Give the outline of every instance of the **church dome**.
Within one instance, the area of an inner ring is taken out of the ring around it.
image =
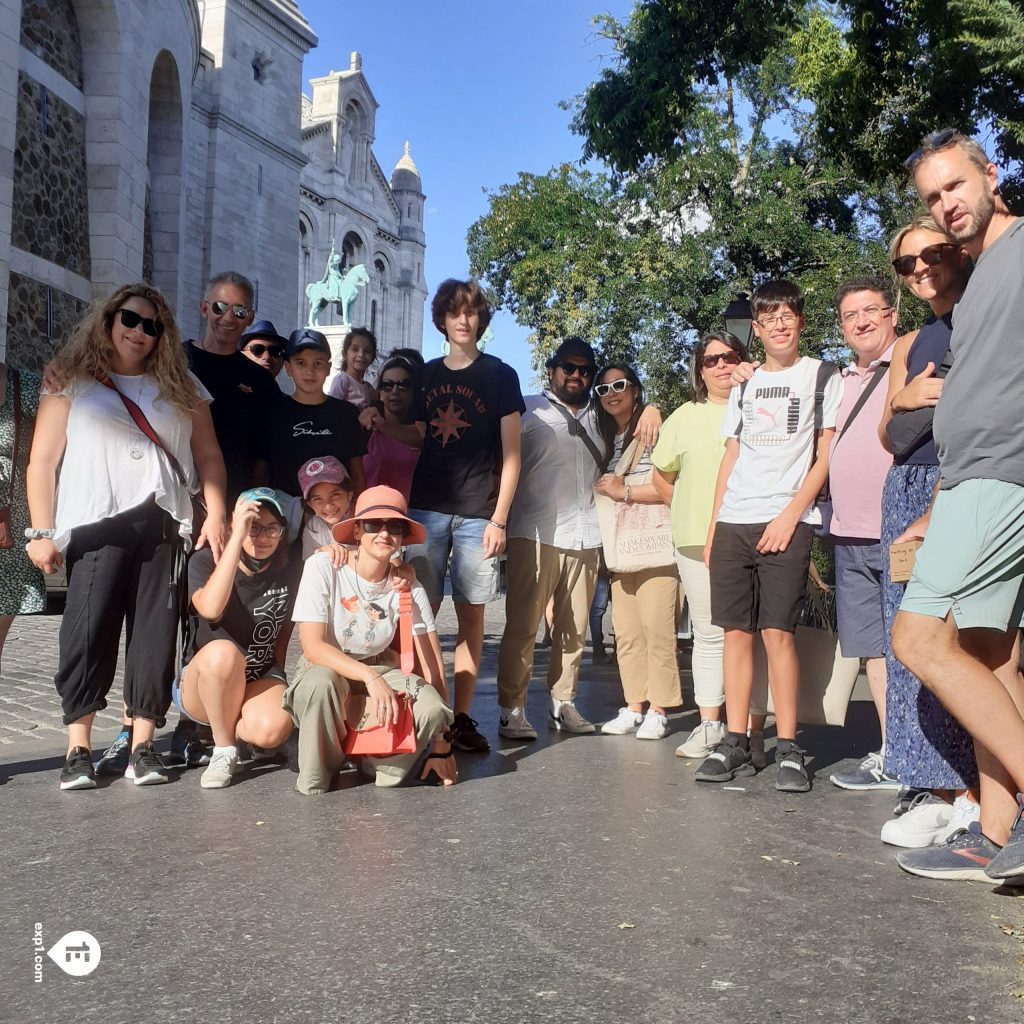
[[[410,154],[410,143],[406,141],[404,147],[404,152],[394,169],[391,182],[393,191],[408,190],[418,192],[422,192],[422,184],[419,172]]]

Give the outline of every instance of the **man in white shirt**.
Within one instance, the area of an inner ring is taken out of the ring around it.
[[[536,739],[536,732],[525,716],[525,701],[532,670],[537,629],[549,600],[553,603],[552,642],[547,684],[550,694],[549,727],[577,733],[592,733],[595,727],[575,707],[588,616],[596,585],[601,540],[593,489],[609,458],[609,442],[601,436],[590,395],[597,364],[592,347],[579,337],[566,338],[547,361],[549,387],[543,394],[526,397],[521,427],[522,468],[507,527],[508,572],[505,627],[498,660],[499,734],[512,739]],[[661,423],[660,411],[649,405],[637,423],[636,434],[646,446],[655,444]]]
[[[608,452],[589,398],[597,362],[592,347],[580,338],[565,338],[547,362],[549,387],[542,395],[526,396],[521,428],[521,471],[507,526],[507,570],[506,624],[499,651],[497,682],[500,708],[499,735],[515,739],[536,739],[537,734],[525,716],[525,702],[533,665],[536,633],[548,601],[553,599],[552,641],[547,683],[551,697],[549,723],[552,728],[580,733],[594,732],[595,727],[574,707],[588,615],[596,584],[601,539],[592,489],[607,462]]]

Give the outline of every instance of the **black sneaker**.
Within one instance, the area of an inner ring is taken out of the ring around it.
[[[699,781],[722,783],[733,780],[737,776],[750,776],[756,772],[752,763],[750,752],[730,742],[726,739],[719,742],[698,768],[694,778]]]
[[[787,753],[776,752],[776,760],[778,768],[778,774],[775,786],[777,790],[784,792],[808,792],[811,788],[811,783],[804,762],[806,752],[794,744]]]
[[[209,765],[213,748],[212,737],[207,735],[208,727],[199,727],[196,723],[181,719],[172,733],[170,749],[166,757],[166,763],[173,767],[194,768]]]
[[[167,770],[155,749],[153,743],[149,742],[139,743],[133,750],[124,777],[133,780],[135,785],[150,785],[166,783],[169,779]]]
[[[457,713],[452,726],[452,743],[455,748],[467,752],[488,752],[490,748],[489,742],[477,729],[478,722],[464,713]]]
[[[80,746],[72,749],[67,756],[65,764],[61,772],[59,783],[61,790],[72,790],[96,788],[97,784],[95,772],[89,749]]]
[[[124,728],[118,734],[96,764],[96,775],[123,775],[128,766],[131,750],[131,734],[129,728]]]

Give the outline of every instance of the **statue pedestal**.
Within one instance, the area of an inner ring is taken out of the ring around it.
[[[317,328],[326,337],[331,349],[331,369],[324,386],[324,392],[328,393],[331,385],[342,369],[342,353],[344,341],[352,329],[350,325],[323,325]]]

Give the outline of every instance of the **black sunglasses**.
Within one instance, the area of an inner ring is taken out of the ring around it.
[[[252,310],[243,305],[237,304],[230,304],[220,300],[210,303],[213,312],[218,316],[222,316],[230,309],[234,316],[238,319],[246,319],[251,314]]]
[[[398,380],[392,379],[380,381],[378,387],[381,392],[389,392],[396,389],[400,391],[409,391],[412,385],[411,380],[407,379]]]
[[[898,275],[906,277],[913,273],[919,258],[927,267],[934,267],[951,258],[958,248],[955,244],[946,242],[925,247],[917,255],[907,254],[892,260],[892,265]]]
[[[709,355],[704,355],[701,360],[703,368],[708,369],[714,368],[720,361],[728,365],[739,365],[741,361],[740,356],[734,352],[731,351]]]
[[[382,530],[386,530],[388,534],[403,539],[409,532],[409,523],[402,519],[363,519],[358,522],[364,532],[373,535],[379,534]]]
[[[582,377],[591,378],[596,370],[593,366],[581,365],[568,362],[559,362],[554,365],[559,369],[568,377],[578,373]]]
[[[924,138],[921,145],[904,161],[904,168],[911,169],[926,154],[940,150],[950,145],[959,133],[956,128],[946,128],[932,133]]]
[[[163,332],[163,327],[156,320],[144,317],[129,308],[120,308],[119,311],[121,324],[125,329],[130,330],[140,326],[144,334],[150,337],[159,338]]]
[[[247,351],[258,357],[261,357],[268,352],[272,358],[281,358],[284,354],[284,348],[274,345],[265,345],[257,343],[252,343],[247,347]]]

